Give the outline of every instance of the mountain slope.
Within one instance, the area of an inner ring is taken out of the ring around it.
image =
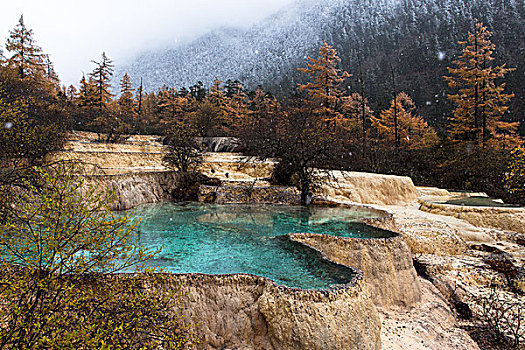
[[[348,83],[351,88],[357,86],[356,79],[361,69],[366,83],[366,92],[376,108],[387,105],[391,92],[391,70],[395,70],[396,86],[412,95],[425,117],[439,124],[451,107],[446,98],[447,88],[442,78],[447,72],[446,68],[460,51],[457,41],[464,39],[473,25],[474,18],[480,19],[494,31],[493,41],[498,47],[496,54],[498,63],[505,62],[511,67],[519,68],[508,76],[508,90],[516,94],[510,119],[522,119],[525,108],[525,29],[525,0],[300,0],[247,30],[225,28],[214,31],[192,42],[165,51],[144,53],[128,66],[121,68],[137,80],[142,76],[147,90],[156,90],[164,84],[179,87],[193,85],[199,80],[209,86],[215,77],[221,80],[238,79],[251,89],[260,84],[277,94],[287,94],[300,82],[304,81],[304,76],[296,70],[307,65],[307,56],[313,56],[324,39],[338,50],[343,68],[355,75]]]

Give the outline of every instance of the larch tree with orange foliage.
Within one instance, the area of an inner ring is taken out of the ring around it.
[[[255,93],[251,99],[249,105],[249,115],[252,116],[250,122],[254,122],[253,117],[258,118],[258,116],[264,116],[272,118],[278,109],[279,109],[280,105],[276,98],[267,93],[259,86],[256,90]]]
[[[241,83],[234,82],[231,97],[226,97],[225,110],[225,122],[230,128],[229,132],[236,130],[243,126],[246,122],[246,118],[248,113],[248,107],[247,102],[248,98]]]
[[[396,147],[401,147],[407,149],[419,149],[424,147],[433,145],[438,142],[438,136],[432,127],[421,117],[415,114],[415,104],[408,94],[401,92],[393,99],[389,109],[383,111],[378,118],[373,118],[373,125],[378,131],[379,137],[383,140],[390,143],[394,143]],[[395,125],[397,120],[397,136],[399,141],[396,140]]]
[[[348,72],[339,70],[340,59],[335,49],[331,47],[328,43],[324,42],[319,51],[319,58],[313,58],[309,57],[310,62],[307,68],[300,68],[299,71],[306,73],[310,78],[310,82],[298,86],[299,91],[305,91],[308,93],[310,100],[315,106],[315,112],[329,125],[336,125],[343,117],[341,112],[343,92],[341,86],[345,80],[351,76]]]
[[[135,90],[132,85],[129,75],[125,73],[121,80],[120,85],[120,91],[121,93],[118,102],[120,118],[124,121],[130,126],[132,130],[135,130],[137,119],[137,111],[136,107],[137,103],[134,97],[134,92]]]
[[[466,41],[459,42],[463,47],[463,53],[454,63],[457,67],[448,69],[451,76],[444,76],[450,88],[457,92],[449,95],[449,99],[455,103],[456,107],[449,119],[451,135],[454,139],[473,142],[485,148],[489,143],[497,143],[502,140],[513,141],[516,137],[518,123],[512,123],[501,121],[508,108],[507,104],[514,95],[504,93],[505,83],[498,84],[497,80],[501,79],[509,72],[513,70],[505,65],[493,66],[494,57],[492,55],[496,46],[490,41],[491,33],[483,24],[478,22],[475,26],[474,32],[470,32]]]
[[[36,75],[45,73],[44,56],[40,47],[36,45],[33,35],[33,31],[25,26],[24,20],[22,14],[16,27],[10,31],[6,46],[7,51],[13,54],[6,60],[9,65],[18,69],[21,79],[28,77],[33,77]]]
[[[190,100],[188,96],[181,96],[178,91],[174,88],[166,88],[161,89],[158,93],[157,98],[158,99],[157,103],[159,115],[160,122],[164,124],[171,125],[175,123],[181,122],[186,114],[190,108]]]
[[[94,106],[96,102],[95,90],[95,86],[92,79],[87,79],[84,75],[80,82],[79,92],[75,95],[77,102],[80,107],[86,107],[86,108]]]
[[[199,102],[193,114],[192,112],[192,118],[201,137],[223,135],[225,135],[228,128],[225,118],[226,100],[227,100],[222,89],[222,81],[215,79],[205,99]]]
[[[357,139],[361,139],[361,148],[363,155],[367,146],[368,130],[371,125],[374,114],[373,110],[370,108],[368,100],[360,93],[354,93],[344,99],[343,106],[344,119],[343,126],[349,133]]]

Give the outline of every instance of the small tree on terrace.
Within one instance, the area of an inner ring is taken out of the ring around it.
[[[506,190],[509,192],[511,197],[517,201],[521,203],[525,203],[525,146],[522,145],[514,149],[511,153],[511,161],[506,170],[504,182]]]
[[[304,106],[303,101],[297,101],[294,106],[289,105],[282,107],[277,104],[273,105],[274,111],[267,114],[259,113],[251,119],[254,123],[247,123],[243,128],[240,139],[243,147],[248,154],[257,156],[263,159],[270,158],[278,158],[279,162],[274,171],[274,179],[280,183],[285,184],[293,183],[300,192],[302,204],[308,204],[308,197],[322,182],[326,177],[327,173],[317,169],[330,165],[341,153],[341,140],[336,139],[324,120],[319,120],[318,116],[310,106]]]
[[[97,349],[123,348],[132,349],[155,348],[182,348],[193,338],[178,312],[166,311],[178,304],[176,295],[167,296],[147,291],[140,276],[111,276],[107,273],[120,271],[148,259],[153,254],[134,243],[136,225],[127,217],[114,215],[107,206],[112,196],[96,188],[85,188],[78,176],[70,172],[79,170],[64,161],[52,167],[35,169],[33,181],[27,183],[14,192],[7,214],[0,223],[0,294],[2,301],[0,308],[0,349],[70,349],[74,348]]]
[[[169,152],[164,158],[164,161],[170,166],[182,173],[195,173],[202,160],[202,154],[195,138],[198,136],[198,129],[191,123],[184,123],[180,122],[174,124],[169,130],[163,143],[168,146]]]
[[[202,181],[207,182],[206,177],[200,175],[199,170],[199,166],[202,162],[203,158],[199,145],[196,139],[198,135],[198,130],[193,123],[186,123],[178,122],[171,126],[164,140],[164,144],[168,146],[168,152],[164,157],[164,161],[168,167],[172,168],[178,171],[178,178],[177,185],[172,191],[172,200],[179,201],[197,200],[200,186]]]
[[[502,139],[509,139],[516,134],[518,123],[508,123],[500,120],[508,109],[507,103],[515,95],[504,93],[505,83],[498,85],[496,81],[503,78],[507,73],[513,70],[504,65],[498,66],[493,66],[494,59],[492,56],[495,46],[490,40],[491,33],[483,24],[478,22],[475,26],[473,33],[469,33],[466,41],[459,43],[464,47],[462,55],[454,62],[457,68],[447,68],[452,75],[444,77],[450,88],[455,89],[456,93],[449,95],[449,99],[457,105],[450,119],[450,133],[454,139],[466,141],[472,141],[485,147],[488,143]]]
[[[298,70],[309,75],[311,81],[298,87],[299,91],[307,91],[311,101],[315,107],[314,111],[328,124],[335,125],[341,118],[342,97],[343,93],[340,86],[351,75],[345,71],[342,72],[338,67],[340,59],[337,55],[337,51],[325,42],[319,49],[319,58],[309,58],[310,62],[307,68],[301,68]]]

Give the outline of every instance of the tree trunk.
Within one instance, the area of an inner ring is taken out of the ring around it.
[[[300,186],[301,198],[301,205],[308,205],[308,199],[310,192],[310,187],[311,185],[307,175],[303,170],[299,175]]]

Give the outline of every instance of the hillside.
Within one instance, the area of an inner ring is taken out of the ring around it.
[[[234,79],[240,80],[251,90],[259,84],[276,94],[288,94],[304,77],[296,69],[306,65],[307,57],[315,54],[320,43],[325,40],[337,49],[342,60],[343,68],[354,75],[348,83],[350,89],[357,89],[357,77],[362,69],[367,94],[377,109],[388,103],[391,87],[391,65],[396,73],[396,85],[413,96],[419,108],[419,112],[435,124],[440,124],[451,107],[446,99],[447,89],[442,77],[461,47],[456,43],[465,37],[475,18],[482,20],[494,33],[493,40],[497,45],[497,63],[504,62],[517,69],[508,76],[508,90],[516,94],[509,119],[519,120],[525,107],[525,88],[521,82],[525,77],[525,0],[350,0],[299,0],[247,30],[228,28],[218,29],[192,42],[162,51],[142,53],[128,66],[120,67],[121,72],[127,71],[136,82],[143,77],[146,90],[153,91],[165,85],[180,87],[194,85],[198,80],[209,86],[215,77],[221,80]]]

